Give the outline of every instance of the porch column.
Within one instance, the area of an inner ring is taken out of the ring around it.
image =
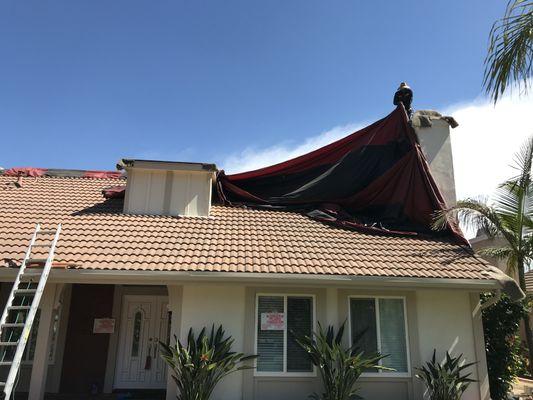
[[[180,329],[181,325],[182,287],[180,286],[172,286],[168,285],[169,307],[169,311],[171,311],[170,344],[174,346],[174,335],[179,339],[181,334]],[[167,371],[167,381],[166,400],[176,400],[177,388],[175,383],[171,376],[172,370],[171,372],[170,367]]]
[[[48,353],[49,351],[53,320],[55,306],[59,288],[58,284],[47,283],[40,302],[40,315],[35,349],[30,383],[28,400],[43,400],[45,391],[48,366]]]

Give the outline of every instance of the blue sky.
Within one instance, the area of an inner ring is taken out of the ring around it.
[[[408,1],[310,0],[139,1],[7,0],[0,2],[0,131],[3,137],[0,166],[31,166],[112,170],[119,157],[132,157],[211,162],[234,165],[240,157],[278,146],[295,147],[338,126],[353,127],[378,119],[392,110],[392,96],[399,82],[405,79],[415,90],[414,108],[444,109],[479,99],[488,33],[494,20],[503,14],[506,2],[493,0]]]

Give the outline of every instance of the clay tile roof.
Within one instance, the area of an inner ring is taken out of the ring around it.
[[[104,199],[101,193],[103,188],[125,184],[125,179],[101,179],[77,177],[25,177],[20,188],[13,184],[15,177],[0,176],[0,266],[16,265],[21,262],[36,222],[41,222],[46,228],[61,222],[63,227],[54,262],[65,263],[74,268],[89,269],[258,272],[404,277],[489,279],[486,263],[458,245],[443,240],[366,234],[330,226],[296,213],[258,210],[214,205],[210,217],[179,217],[128,215],[122,214],[122,199]]]

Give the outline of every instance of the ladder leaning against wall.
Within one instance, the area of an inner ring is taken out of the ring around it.
[[[41,224],[37,224],[24,258],[19,270],[0,320],[0,366],[9,366],[9,371],[6,378],[0,382],[1,394],[0,398],[9,399],[17,380],[21,363],[28,340],[30,336],[32,327],[52,265],[56,246],[61,230],[61,223],[55,229],[49,230],[41,229]],[[39,258],[33,255],[38,252],[48,256]]]

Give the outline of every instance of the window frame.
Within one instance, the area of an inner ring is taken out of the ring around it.
[[[352,322],[351,299],[373,299],[375,303],[376,332],[378,349],[379,353],[381,350],[381,327],[380,320],[379,299],[398,299],[402,300],[404,314],[405,340],[406,350],[407,372],[402,372],[386,371],[380,370],[377,372],[363,372],[361,377],[394,378],[412,378],[410,347],[409,344],[409,332],[407,306],[407,300],[406,296],[378,295],[349,295],[347,300],[348,302],[348,318],[349,344],[352,345]],[[381,364],[381,359],[379,363]]]
[[[259,309],[259,297],[283,297],[285,314],[285,320],[283,334],[283,372],[263,371],[257,371],[257,359],[254,360],[254,377],[317,377],[317,371],[316,366],[312,364],[312,372],[291,372],[287,371],[287,324],[288,318],[287,299],[290,297],[304,297],[312,299],[312,316],[313,320],[311,332],[316,332],[317,323],[316,316],[316,294],[296,293],[267,293],[261,292],[255,294],[254,320],[255,319],[254,325],[255,329],[254,338],[254,354],[257,354],[258,346],[258,323],[259,317],[258,313]]]
[[[56,330],[55,335],[50,334],[49,352],[49,356],[47,361],[47,365],[51,366],[56,364],[56,357],[58,342],[58,338],[61,327],[61,320],[63,309],[62,305],[52,312],[52,325],[51,329],[53,329],[53,325],[56,324]],[[25,351],[23,355],[23,359],[21,361],[21,366],[33,366],[34,358],[30,359],[29,355],[31,343],[31,337],[35,334],[37,337],[38,333],[38,328],[39,324],[34,323],[30,332],[30,336],[27,341]],[[35,351],[35,348],[32,350]],[[40,307],[38,310],[40,311]]]

